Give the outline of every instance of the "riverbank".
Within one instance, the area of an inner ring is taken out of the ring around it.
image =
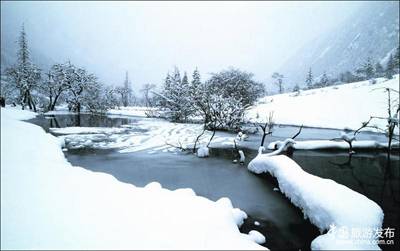
[[[192,189],[181,189],[173,191],[162,188],[157,182],[142,188],[118,182],[112,175],[91,172],[79,167],[73,167],[65,158],[61,148],[61,142],[53,136],[45,133],[40,127],[18,120],[33,118],[34,114],[29,112],[1,108],[1,142],[2,146],[1,171],[1,243],[3,249],[261,249],[251,236],[240,233],[237,224],[244,216],[230,206],[226,199],[216,202],[194,195]]]

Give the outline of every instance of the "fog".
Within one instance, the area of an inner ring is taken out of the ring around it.
[[[217,72],[230,66],[253,72],[258,80],[268,84],[272,73],[302,46],[332,29],[354,12],[363,3],[358,2],[134,2],[7,2],[1,1],[1,53],[17,54],[17,46],[14,42],[18,37],[23,22],[29,39],[28,45],[36,59],[44,58],[51,63],[69,60],[79,66],[83,66],[97,75],[104,84],[121,85],[125,77],[125,72],[129,71],[134,90],[138,91],[142,84],[149,83],[160,84],[174,64],[182,71],[187,71],[190,80],[193,70],[198,67],[203,79],[208,78],[210,72]]]

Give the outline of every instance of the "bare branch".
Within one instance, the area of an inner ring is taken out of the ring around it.
[[[207,148],[209,146],[216,132],[216,130],[213,130],[213,133],[207,145]]]
[[[303,127],[303,126],[302,124],[298,132],[298,133],[293,136],[292,139],[294,139],[300,134]]]

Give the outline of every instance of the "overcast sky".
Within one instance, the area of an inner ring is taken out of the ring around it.
[[[82,66],[99,76],[100,80],[106,84],[121,85],[128,70],[136,92],[142,84],[149,83],[160,84],[174,64],[178,66],[182,73],[186,70],[190,78],[197,65],[203,79],[208,78],[208,73],[217,72],[230,66],[253,72],[258,80],[267,83],[271,82],[270,75],[304,44],[330,31],[358,8],[363,2],[202,2],[53,2],[1,2],[1,24],[2,50],[12,47],[9,42],[17,39],[22,23],[25,23],[29,46],[57,62],[61,62],[69,59],[77,65]]]

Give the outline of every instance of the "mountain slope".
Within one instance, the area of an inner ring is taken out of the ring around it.
[[[399,1],[395,2],[367,2],[357,11],[332,31],[316,40],[313,40],[296,53],[280,68],[279,72],[283,73],[286,80],[286,86],[290,91],[296,83],[301,87],[304,87],[307,73],[311,67],[315,77],[320,77],[325,69],[329,77],[337,77],[340,73],[353,70],[354,67],[359,65],[369,57],[376,62],[379,61],[385,63],[388,54],[395,51],[399,43]]]

